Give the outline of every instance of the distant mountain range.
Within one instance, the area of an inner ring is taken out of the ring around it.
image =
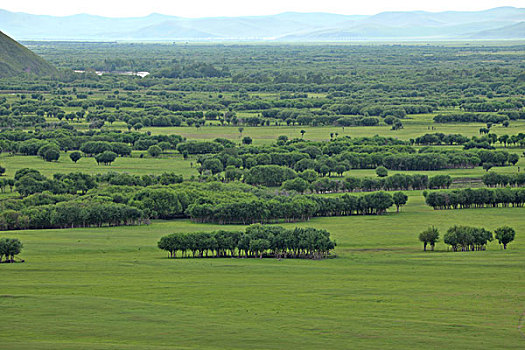
[[[1,32],[0,33],[0,78],[15,76],[20,74],[51,75],[57,73],[57,69],[43,59],[35,54],[31,51],[8,36]]]
[[[500,7],[484,11],[462,12],[451,11],[434,13],[421,11],[403,12],[384,12],[374,15],[342,15],[326,13],[299,13],[293,12],[264,16],[197,18],[187,18],[155,14],[144,17],[128,18],[110,18],[84,14],[61,17],[17,13],[0,10],[0,29],[18,40],[35,40],[140,41],[308,41],[350,41],[441,40],[490,39],[525,39],[525,8]]]

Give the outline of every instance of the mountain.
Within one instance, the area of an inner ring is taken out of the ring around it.
[[[38,75],[50,75],[57,72],[56,68],[51,65],[28,49],[0,31],[0,78],[14,76],[23,73],[30,73]]]
[[[19,40],[81,40],[110,41],[119,40],[142,41],[152,40],[169,41],[337,41],[364,40],[416,40],[503,39],[525,39],[525,32],[522,24],[525,18],[525,8],[500,7],[482,11],[464,11],[428,12],[422,11],[400,12],[384,12],[374,15],[343,15],[327,13],[306,13],[290,12],[264,16],[191,18],[154,14],[145,17],[123,18],[112,18],[83,14],[61,17],[34,15],[0,10],[0,29]]]
[[[490,39],[503,37],[508,38],[523,38],[525,31],[525,20],[524,22],[520,22],[516,24],[505,26],[498,28],[490,30],[481,31],[472,35],[472,38],[479,39]]]

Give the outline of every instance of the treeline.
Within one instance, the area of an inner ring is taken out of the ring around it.
[[[467,123],[471,123],[475,122],[480,123],[489,123],[499,124],[509,120],[509,116],[498,114],[474,113],[452,113],[450,114],[440,114],[436,115],[433,119],[435,123],[455,123],[460,122]]]
[[[416,174],[412,175],[402,174],[397,174],[381,178],[367,177],[360,178],[358,177],[348,176],[343,179],[319,178],[307,175],[310,173],[299,173],[297,178],[285,181],[282,185],[282,189],[296,191],[302,193],[309,191],[319,193],[352,192],[389,191],[400,190],[448,189],[452,183],[452,178],[448,175],[437,175],[429,178],[427,175]],[[308,183],[308,179],[314,180]]]
[[[105,201],[87,198],[83,200],[71,200],[54,204],[46,205],[33,206],[16,211],[11,209],[7,210],[3,210],[0,214],[0,230],[13,230],[36,229],[88,227],[100,227],[104,225],[112,226],[129,225],[135,225],[147,222],[141,210],[127,205]]]
[[[352,139],[345,137],[321,144],[314,142],[297,139],[288,141],[286,137],[279,137],[277,144],[270,146],[255,146],[251,145],[237,146],[231,145],[229,140],[218,139],[214,141],[193,141],[179,144],[178,150],[184,154],[200,154],[197,160],[200,165],[198,170],[202,173],[218,174],[230,167],[244,170],[230,172],[234,179],[242,178],[249,179],[250,183],[263,185],[270,182],[278,185],[291,178],[296,177],[294,173],[277,166],[290,168],[296,172],[311,170],[322,176],[341,175],[350,169],[374,169],[380,166],[393,170],[437,170],[451,168],[469,168],[486,164],[502,166],[517,164],[519,155],[502,150],[473,149],[469,150],[453,150],[434,147],[424,147],[417,151],[412,147],[403,143],[389,143],[388,139],[383,137],[385,144],[378,146],[376,138]],[[273,173],[281,180],[274,180],[266,175]]]
[[[523,207],[525,200],[525,188],[519,188],[515,189],[509,188],[502,188],[492,189],[483,188],[479,189],[461,189],[449,191],[435,191],[424,193],[425,197],[425,201],[427,205],[433,207],[435,210],[440,209],[455,209],[472,208],[495,207],[501,206],[506,207],[510,205],[516,207]]]
[[[508,186],[517,187],[521,187],[525,186],[525,173],[505,174],[500,174],[492,172],[488,172],[482,176],[482,180],[485,185],[489,187],[498,187],[496,186],[504,187]]]
[[[140,176],[123,173],[110,172],[102,174],[92,175],[77,172],[65,174],[54,174],[52,178],[47,178],[35,169],[23,168],[16,171],[13,179],[0,179],[0,186],[3,192],[8,185],[12,191],[13,187],[23,196],[28,196],[32,194],[48,191],[54,194],[84,194],[88,191],[97,187],[99,183],[105,183],[113,185],[138,186],[144,187],[158,185],[167,185],[181,183],[183,180],[182,176],[174,173],[164,173],[160,175],[144,175]]]
[[[82,227],[109,225],[130,225],[146,223],[151,219],[189,218],[197,222],[214,222],[222,224],[247,224],[259,222],[294,221],[304,221],[315,216],[354,215],[358,214],[365,215],[382,214],[395,203],[398,208],[406,202],[406,197],[379,192],[367,194],[363,196],[345,196],[333,198],[323,198],[315,196],[280,194],[240,183],[200,182],[172,183],[167,185],[157,184],[148,186],[130,185],[113,185],[106,183],[102,186],[98,186],[97,177],[78,173],[68,174],[57,174],[51,179],[43,177],[38,171],[30,169],[22,169],[17,172],[15,185],[17,190],[22,194],[22,198],[10,197],[0,200],[0,228],[9,229]],[[120,175],[101,175],[99,181],[111,181],[121,178]],[[144,177],[130,176],[123,179],[144,181]],[[169,176],[168,180],[177,179]]]
[[[525,133],[519,133],[515,135],[503,135],[499,136],[493,133],[490,133],[490,128],[481,128],[479,131],[487,134],[480,137],[475,137],[469,138],[460,134],[447,134],[439,133],[427,134],[410,140],[411,144],[422,145],[464,145],[464,149],[479,148],[494,149],[493,145],[497,142],[506,147],[509,145],[516,145],[520,146],[525,145]]]
[[[483,228],[466,226],[456,226],[450,227],[444,235],[443,239],[444,243],[450,245],[453,251],[478,251],[485,250],[488,242],[491,242],[494,238],[492,232]],[[495,237],[506,250],[508,243],[514,240],[515,234],[515,230],[508,226],[503,226],[498,228],[494,231]]]
[[[151,135],[147,133],[112,131],[97,131],[91,130],[86,132],[62,129],[56,130],[46,130],[31,132],[27,132],[19,130],[4,130],[0,132],[0,152],[19,153],[25,155],[39,155],[39,151],[46,147],[52,147],[62,151],[81,150],[87,156],[94,156],[106,151],[110,151],[122,156],[129,156],[132,150],[147,150],[150,146],[157,145],[163,149],[175,149],[178,144],[185,139],[178,135]]]
[[[250,199],[218,204],[201,203],[197,202],[189,206],[186,212],[189,217],[195,222],[203,223],[236,224],[267,223],[282,220],[289,222],[306,221],[315,216],[339,216],[362,215],[381,215],[394,204],[394,199],[391,194],[383,192],[377,192],[360,196],[351,196],[347,194],[339,197],[328,198],[317,196],[279,196],[269,199]],[[406,204],[406,197],[401,205]]]
[[[168,252],[170,258],[176,258],[179,253],[182,258],[190,256],[194,258],[211,257],[280,258],[320,259],[327,258],[335,247],[336,243],[330,239],[329,231],[312,228],[303,228],[287,229],[280,226],[268,226],[256,224],[247,227],[245,232],[219,230],[212,232],[175,233],[162,237],[157,244],[158,248]]]

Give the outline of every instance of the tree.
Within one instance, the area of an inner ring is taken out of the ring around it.
[[[149,155],[155,158],[159,156],[162,152],[162,150],[159,146],[155,145],[153,145],[149,147],[147,151]]]
[[[296,191],[300,193],[304,193],[308,188],[309,187],[309,183],[305,180],[300,177],[297,177],[297,178],[285,181],[282,186],[283,189],[288,190],[292,190]]]
[[[402,192],[396,192],[395,194],[394,192],[393,198],[394,204],[395,204],[397,208],[397,212],[399,212],[400,207],[406,204],[409,197]]]
[[[519,155],[514,153],[510,153],[508,158],[508,162],[514,165],[516,165],[519,160]]]
[[[117,154],[111,151],[105,151],[102,153],[98,154],[95,158],[98,164],[103,163],[104,165],[108,165],[112,163],[117,157]]]
[[[483,166],[482,166],[485,171],[488,172],[494,165],[491,163],[485,162],[487,163],[483,163]]]
[[[301,138],[304,138],[304,134],[307,132],[305,130],[301,130],[300,132],[301,134]]]
[[[1,165],[0,166],[0,176],[1,176],[5,173],[6,169],[6,168]]]
[[[244,127],[239,127],[238,130],[240,134],[240,137],[242,137],[242,134],[244,130]]]
[[[384,166],[380,166],[376,168],[376,172],[377,176],[381,177],[385,177],[388,176],[388,171]]]
[[[49,161],[47,162],[57,161],[60,157],[60,153],[58,150],[54,149],[48,149],[43,155],[44,160]]]
[[[403,128],[403,124],[402,123],[399,119],[396,119],[393,123],[391,129],[394,130],[398,130]]]
[[[246,145],[248,145],[252,144],[252,140],[253,141],[251,137],[247,136],[246,136],[242,139],[242,143]]]
[[[77,151],[71,152],[69,156],[71,160],[75,163],[80,159],[82,158],[82,156],[81,152]]]
[[[439,233],[438,229],[433,226],[431,226],[424,231],[419,234],[419,239],[424,245],[424,251],[426,251],[427,244],[431,245],[431,249],[433,252],[435,245],[435,243],[438,241],[439,237]]]
[[[514,240],[515,236],[515,230],[512,228],[508,226],[503,226],[498,228],[494,231],[495,233],[495,238],[498,240],[499,244],[503,245],[504,249],[506,249],[508,243],[509,243]]]
[[[14,238],[15,239],[5,238],[0,238],[0,262],[2,262],[2,257],[5,256],[7,262],[14,262],[14,256],[20,254],[20,253],[23,247],[23,245],[18,239]]]
[[[209,170],[212,174],[216,174],[222,172],[223,170],[223,165],[221,161],[217,158],[207,158],[202,164],[202,170]]]

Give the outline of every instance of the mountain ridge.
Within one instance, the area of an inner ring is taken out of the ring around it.
[[[230,17],[212,17],[190,18],[153,13],[143,17],[114,18],[85,14],[58,17],[46,15],[38,15],[0,10],[0,29],[19,40],[94,40],[99,41],[132,40],[155,40],[220,41],[233,40],[244,41],[248,40],[261,41],[330,41],[367,40],[439,39],[444,40],[487,38],[496,39],[525,39],[525,32],[519,24],[525,20],[525,9],[506,6],[480,11],[450,11],[438,12],[416,11],[383,12],[373,15],[345,15],[321,12],[304,13],[300,12],[285,12],[274,15]]]

